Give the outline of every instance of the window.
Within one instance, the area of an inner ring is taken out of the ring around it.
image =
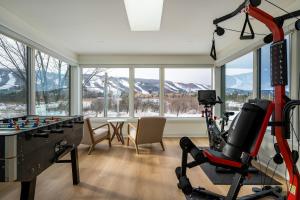
[[[26,103],[27,96],[26,85],[27,78],[26,74],[27,62],[27,46],[17,41],[0,34],[0,118],[5,118],[19,116],[27,114]]]
[[[226,111],[230,111],[239,112],[245,102],[246,102],[253,97],[253,52],[243,56],[233,61],[226,64],[225,69],[225,105]]]
[[[129,68],[83,68],[83,109],[84,115],[94,117],[125,117],[129,116]]]
[[[205,68],[199,69],[194,69],[170,68],[166,68],[165,71],[164,96],[165,116],[170,117],[197,117],[201,116],[202,107],[198,105],[197,95],[197,91],[201,89],[211,89],[211,69]]]
[[[107,84],[107,93],[108,101],[107,99],[108,106],[108,110],[107,117],[125,117],[129,116],[129,69],[127,68],[112,68],[110,69],[106,69]]]
[[[68,64],[39,51],[35,51],[35,63],[36,85],[36,114],[41,115],[69,115],[69,90],[70,92],[69,83],[69,66]]]
[[[264,99],[272,100],[273,98],[274,93],[273,92],[273,87],[271,87],[271,83],[270,64],[270,44],[269,44],[262,47],[260,53],[261,51],[261,56],[260,71],[261,69],[260,78],[260,96],[263,100]],[[290,75],[289,71],[290,65],[290,47],[289,36],[286,36],[287,44],[287,54],[288,74],[288,84],[290,80]],[[286,88],[286,93],[288,97],[289,95],[289,85],[287,85]]]
[[[83,68],[82,77],[83,103],[83,112],[85,116],[94,117],[103,117],[104,115],[104,81],[103,76],[104,78],[104,72],[99,68]]]
[[[134,107],[134,117],[149,116],[158,116],[159,114],[159,105],[160,107],[159,100],[160,85],[159,72],[159,68],[136,68],[135,71],[135,87],[134,92],[135,90]]]

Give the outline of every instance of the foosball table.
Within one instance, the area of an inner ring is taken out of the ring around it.
[[[25,116],[21,117],[5,119],[0,120],[0,182],[21,182],[21,200],[34,200],[36,181],[37,176],[54,163],[71,163],[72,167],[73,184],[76,185],[80,182],[78,160],[77,147],[80,143],[83,133],[83,117],[81,116],[60,117],[48,116]],[[62,160],[62,157],[69,153],[71,156],[71,160]]]

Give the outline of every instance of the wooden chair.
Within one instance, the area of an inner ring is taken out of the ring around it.
[[[81,142],[81,144],[91,145],[88,152],[89,156],[94,149],[95,145],[104,140],[108,140],[109,147],[111,147],[111,142],[110,137],[111,137],[109,124],[108,123],[102,124],[102,125],[95,128],[92,128],[90,118],[86,118],[84,121],[84,131],[83,138]]]
[[[143,144],[156,143],[160,143],[164,152],[165,149],[164,146],[162,139],[164,129],[166,121],[166,118],[162,117],[143,117],[138,120],[137,127],[130,123],[128,123],[128,132],[127,147],[129,144],[129,140],[131,140],[134,144],[136,149],[136,153],[139,154],[139,150],[138,145]]]

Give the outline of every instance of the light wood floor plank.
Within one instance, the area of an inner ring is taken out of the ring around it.
[[[88,147],[84,146],[79,146],[79,158],[81,182],[78,186],[72,186],[71,167],[67,164],[55,164],[41,174],[37,179],[36,200],[120,200],[174,200],[178,199],[183,200],[185,199],[181,192],[176,188],[177,180],[174,171],[176,167],[180,164],[181,151],[178,144],[179,138],[168,138],[164,140],[166,151],[162,152],[160,144],[146,145],[141,148],[141,154],[136,156],[134,146],[121,145],[114,141],[111,150],[106,143],[99,144],[91,155],[87,155]],[[213,185],[209,179],[199,167],[188,171],[191,182],[196,186],[200,185],[221,194],[225,195],[230,186]],[[20,193],[20,183],[0,183],[0,200],[18,200]],[[203,138],[193,139],[199,146],[207,146],[207,139]],[[251,186],[244,186],[240,194],[247,194],[251,192]]]

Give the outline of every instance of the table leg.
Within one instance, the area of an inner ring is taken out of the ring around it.
[[[111,142],[113,140],[116,134],[115,128],[116,129],[114,124],[110,122],[111,127],[112,125],[113,130],[113,134],[111,138]]]
[[[119,132],[120,140],[124,146],[124,138],[122,133],[122,129],[124,124],[124,122],[121,122],[119,128],[120,131]]]
[[[80,182],[79,170],[78,155],[78,151],[76,146],[70,153],[71,154],[71,158],[72,172],[73,181],[73,185],[78,185]]]
[[[36,181],[36,177],[30,181],[27,181],[21,182],[21,193],[20,200],[34,200],[35,193]]]
[[[118,141],[122,141],[121,140],[119,132],[120,123],[118,121],[116,124],[116,134]]]
[[[117,138],[119,142],[120,140],[122,144],[124,144],[124,140],[122,132],[122,128],[124,124],[124,122],[118,122],[115,124],[114,124],[111,122],[109,122],[113,129],[113,134],[111,138],[111,142],[113,140],[116,135]]]

